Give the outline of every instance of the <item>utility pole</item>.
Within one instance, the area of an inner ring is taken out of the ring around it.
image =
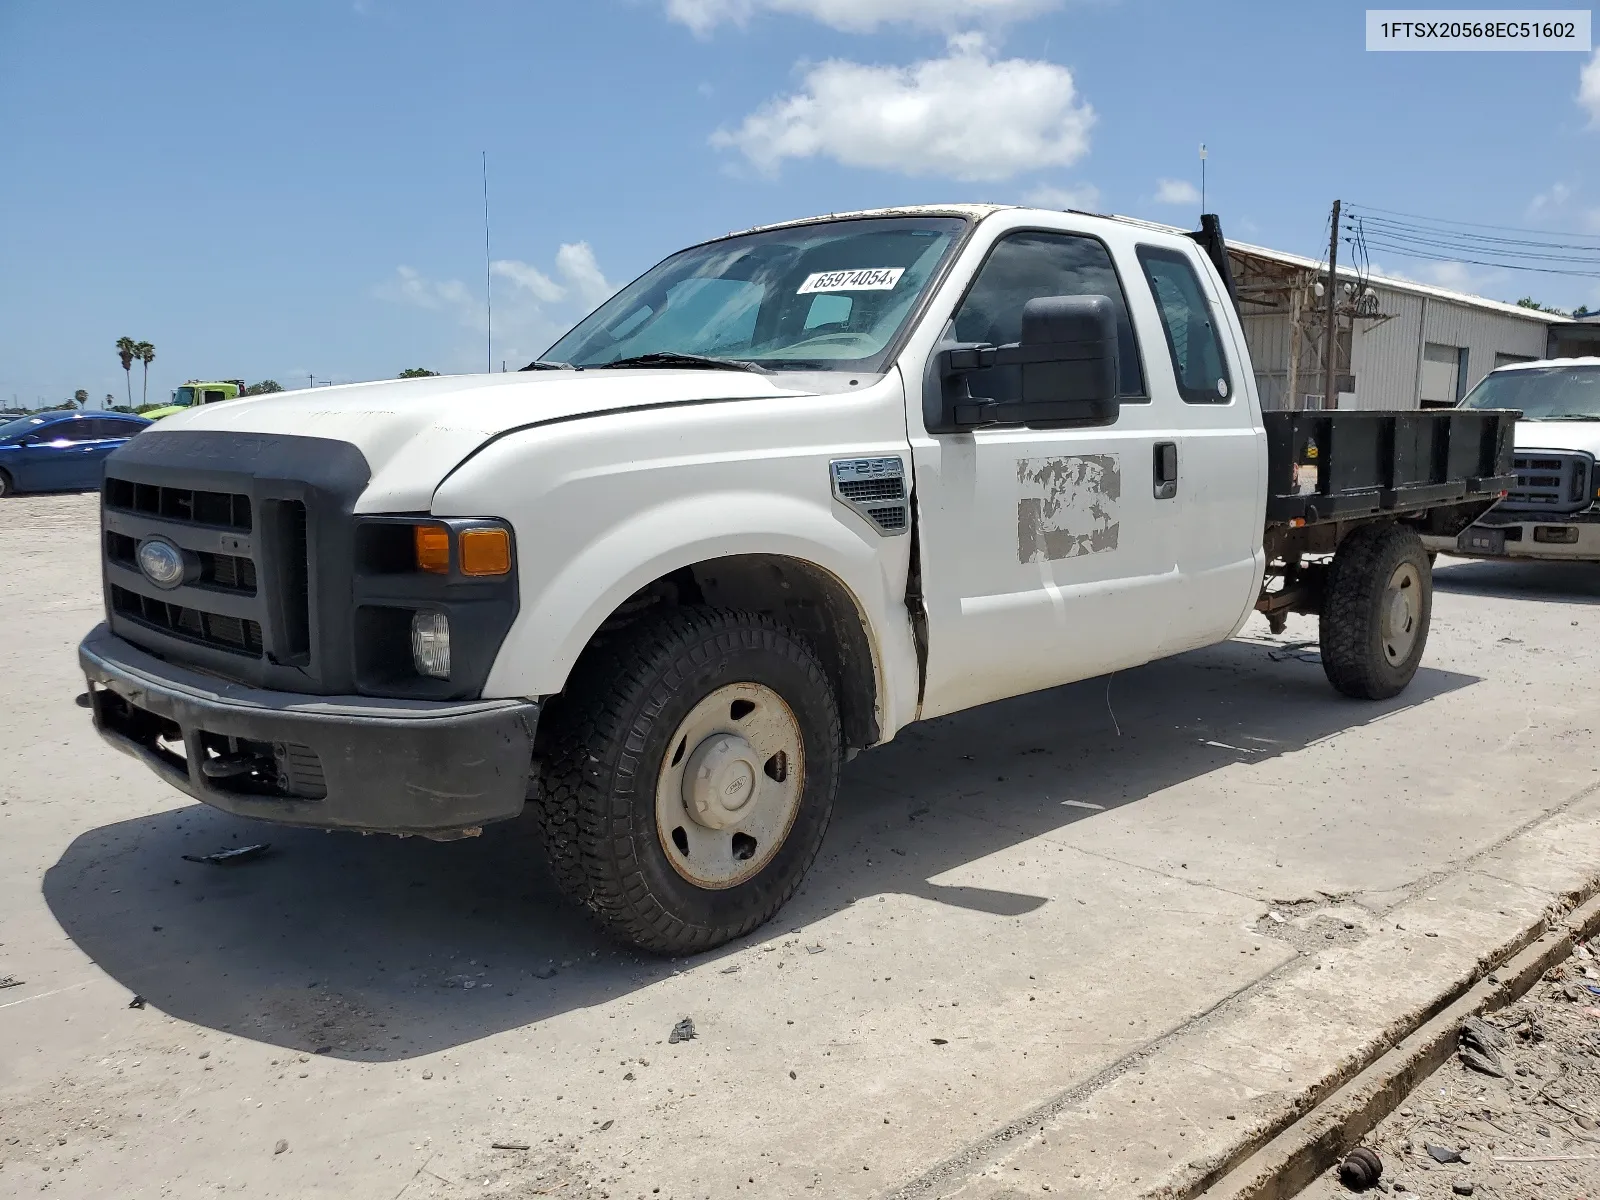
[[[1332,409],[1337,407],[1335,388],[1337,337],[1336,317],[1337,261],[1337,250],[1341,209],[1341,202],[1335,199],[1332,208],[1329,253],[1329,268],[1326,298],[1325,365],[1324,409]]]

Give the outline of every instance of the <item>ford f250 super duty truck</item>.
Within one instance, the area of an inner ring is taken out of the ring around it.
[[[1514,409],[1522,413],[1515,430],[1514,482],[1505,501],[1455,538],[1432,536],[1423,539],[1428,550],[1470,557],[1600,562],[1600,356],[1529,362],[1505,366],[1487,375],[1459,405],[1465,410]]]
[[[677,253],[610,298],[522,373],[368,383],[246,399],[171,416],[107,460],[102,512],[106,618],[79,650],[96,727],[179,789],[224,811],[292,825],[458,838],[531,809],[562,886],[626,942],[669,954],[706,948],[752,930],[786,902],[818,852],[845,759],[917,721],[1228,640],[1256,610],[1281,629],[1288,612],[1320,614],[1322,661],[1332,686],[1353,697],[1392,697],[1414,676],[1430,625],[1431,574],[1420,533],[1456,537],[1509,487],[1513,412],[1262,413],[1215,218],[1193,236],[1129,220],[1013,207],[955,205],[837,215],[733,234]]]

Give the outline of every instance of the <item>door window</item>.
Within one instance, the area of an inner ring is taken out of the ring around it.
[[[1141,245],[1137,252],[1159,311],[1181,398],[1185,403],[1229,403],[1231,395],[1231,384],[1217,325],[1200,281],[1189,259],[1181,252]]]
[[[953,318],[954,336],[958,342],[1003,345],[1020,340],[1023,308],[1029,300],[1041,297],[1103,295],[1110,299],[1117,313],[1118,340],[1119,396],[1123,403],[1147,401],[1141,359],[1119,278],[1104,243],[1089,236],[1035,231],[1010,234],[995,245]],[[1021,367],[998,367],[969,373],[972,395],[1001,400],[1020,400]]]

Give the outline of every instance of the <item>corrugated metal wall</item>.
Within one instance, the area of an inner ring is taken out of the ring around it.
[[[1356,383],[1355,406],[1362,409],[1408,409],[1418,407],[1418,364],[1425,343],[1465,348],[1468,352],[1464,391],[1476,385],[1494,366],[1496,354],[1542,358],[1546,351],[1547,323],[1440,299],[1375,286],[1380,312],[1393,315],[1385,321],[1357,320],[1351,367]],[[1259,393],[1265,408],[1291,407],[1287,391],[1291,323],[1286,312],[1244,316],[1242,321],[1255,368]],[[1324,389],[1314,338],[1321,338],[1315,314],[1304,319],[1312,334],[1303,338],[1297,392],[1319,394]]]

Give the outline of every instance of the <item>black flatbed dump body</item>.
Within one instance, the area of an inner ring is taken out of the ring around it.
[[[1265,516],[1267,526],[1300,527],[1381,517],[1417,516],[1433,509],[1467,507],[1479,513],[1499,500],[1515,483],[1513,464],[1515,410],[1456,410],[1404,411],[1270,411],[1263,414],[1268,441],[1268,495]]]

